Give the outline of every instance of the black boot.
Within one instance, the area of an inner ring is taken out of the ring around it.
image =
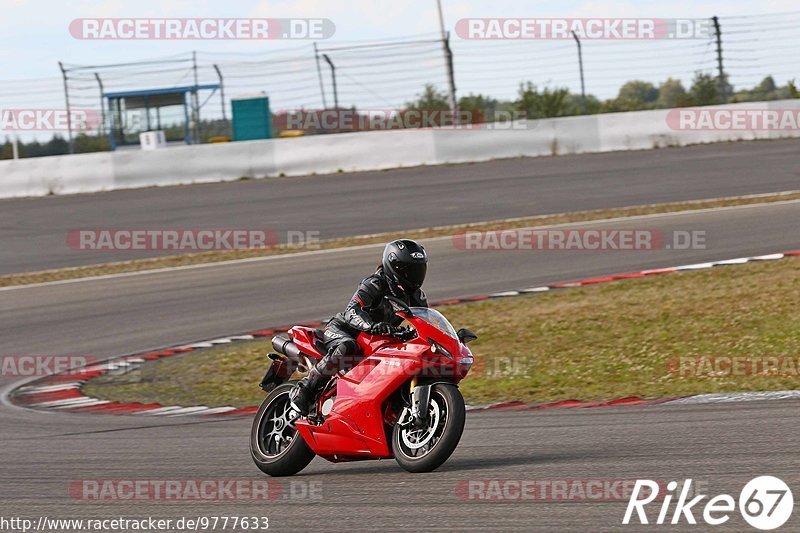
[[[303,416],[306,416],[321,390],[328,379],[315,368],[311,368],[307,376],[300,381],[291,395],[291,407]]]
[[[331,348],[325,356],[311,369],[306,377],[300,381],[291,395],[291,407],[302,415],[306,416],[317,397],[329,379],[335,375],[342,364],[342,359],[348,352],[349,344],[345,342],[339,342]],[[355,341],[349,341],[356,347]]]

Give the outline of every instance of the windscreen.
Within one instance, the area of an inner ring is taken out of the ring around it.
[[[454,339],[458,338],[455,329],[443,315],[434,309],[422,307],[412,307],[411,310],[415,317],[420,318],[438,329],[438,330]]]

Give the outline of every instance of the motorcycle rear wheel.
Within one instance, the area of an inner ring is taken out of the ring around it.
[[[293,426],[293,420],[289,417],[290,407],[289,395],[293,388],[294,384],[288,383],[277,387],[265,398],[255,416],[251,432],[250,445],[251,455],[257,467],[263,472],[274,477],[289,476],[297,473],[304,469],[316,456]]]
[[[442,465],[450,456],[458,445],[465,425],[466,409],[462,395],[455,385],[440,383],[432,386],[427,423],[424,427],[418,428],[411,425],[401,426],[396,424],[393,429],[392,440],[395,459],[402,468],[413,473],[430,472]]]

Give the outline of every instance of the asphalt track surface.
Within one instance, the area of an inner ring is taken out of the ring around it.
[[[282,498],[272,502],[87,502],[69,496],[69,484],[80,479],[262,479],[247,454],[249,420],[197,420],[30,412],[5,405],[0,408],[1,515],[35,518],[191,517],[228,515],[269,516],[272,531],[406,530],[428,528],[491,531],[638,531],[645,527],[621,526],[626,501],[594,502],[478,501],[459,498],[455,486],[476,479],[619,479],[700,480],[709,494],[738,493],[748,480],[759,475],[777,475],[792,487],[800,487],[800,461],[796,452],[798,402],[765,401],[742,404],[634,407],[571,411],[470,413],[462,444],[442,470],[426,475],[407,474],[391,461],[332,465],[318,459],[295,480],[300,494],[304,483],[321,483],[322,500]],[[82,354],[106,357],[326,316],[340,308],[357,282],[377,260],[380,246],[353,249],[0,291],[0,321],[4,354]],[[427,288],[432,301],[622,272],[799,249],[800,201],[671,215],[622,222],[583,224],[579,227],[656,229],[668,235],[674,230],[706,231],[706,249],[635,252],[468,252],[456,249],[447,238],[427,242],[432,261]],[[736,516],[720,530],[742,531],[747,526]],[[800,516],[796,512],[786,530],[800,530]],[[291,494],[290,480],[281,480],[282,494]],[[8,388],[16,379],[3,377],[0,386]]]
[[[67,232],[74,229],[142,229],[211,228],[270,229],[285,241],[286,230],[317,231],[322,239],[541,214],[762,193],[797,189],[800,182],[800,160],[796,156],[800,140],[721,144],[645,151],[501,160],[478,164],[411,168],[391,171],[246,181],[231,183],[119,191],[97,194],[0,201],[0,275],[147,257],[176,253],[152,251],[75,251],[66,244]]]

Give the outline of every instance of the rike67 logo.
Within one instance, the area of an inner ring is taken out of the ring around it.
[[[678,524],[682,523],[697,524],[695,513],[699,513],[706,524],[714,526],[725,524],[737,508],[737,503],[732,495],[722,494],[712,497],[704,505],[700,504],[709,496],[702,494],[692,494],[692,479],[686,479],[678,492],[678,482],[672,481],[666,485],[666,494],[660,496],[659,491],[663,485],[651,480],[637,480],[630,498],[622,523],[630,524],[635,511],[639,524],[650,524],[645,507],[657,499],[662,501],[655,524]],[[773,530],[785,524],[791,516],[794,504],[792,492],[781,479],[771,476],[760,476],[749,481],[740,492],[738,499],[738,511],[749,525],[760,530]],[[677,500],[670,514],[670,508],[677,495]]]

